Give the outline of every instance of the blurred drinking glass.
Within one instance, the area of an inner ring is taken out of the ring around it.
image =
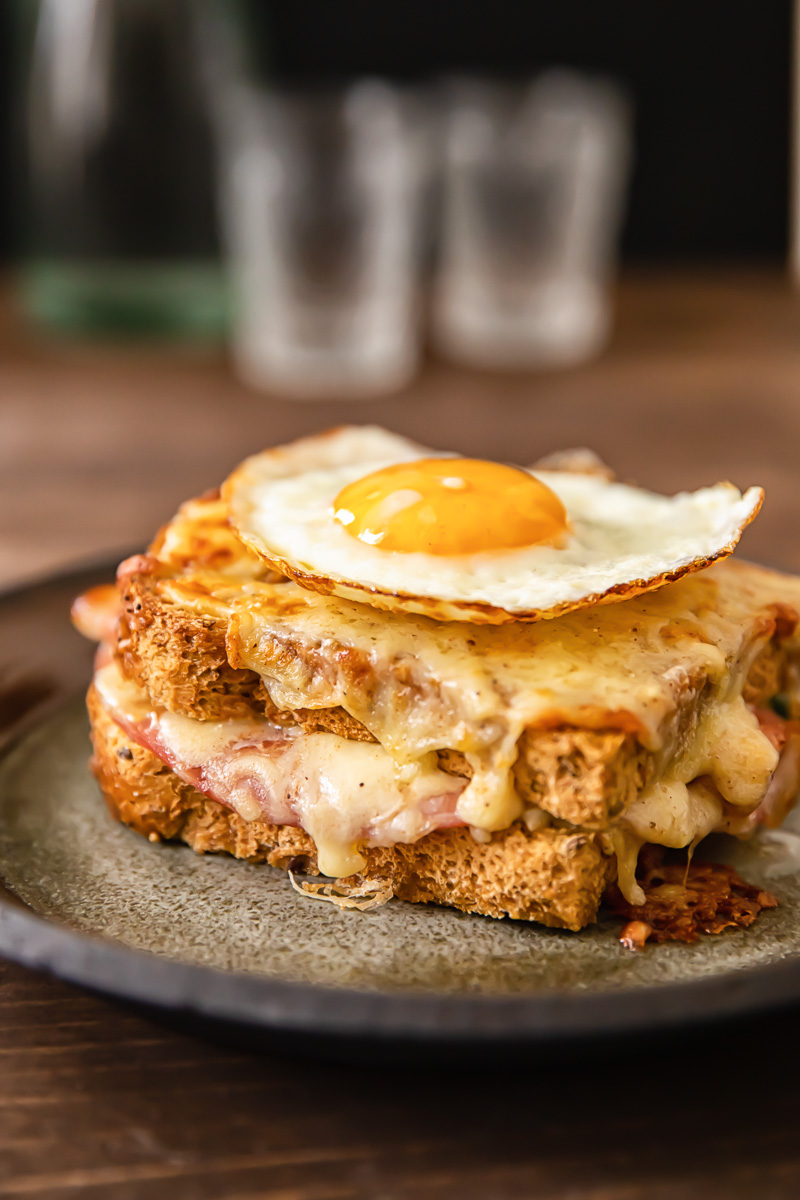
[[[608,337],[611,319],[609,288],[621,215],[628,160],[628,115],[625,101],[613,85],[555,71],[524,87],[507,87],[469,80],[453,86],[445,124],[445,169],[440,263],[434,290],[434,333],[441,351],[470,364],[499,367],[548,367],[580,362],[600,349]]]
[[[424,126],[411,99],[382,82],[365,81],[340,91],[314,94],[282,94],[241,87],[232,90],[222,105],[220,123],[222,206],[235,303],[233,350],[238,372],[250,384],[299,396],[365,395],[394,390],[408,381],[418,362],[418,242],[426,160]]]

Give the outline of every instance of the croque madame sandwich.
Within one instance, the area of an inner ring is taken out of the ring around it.
[[[76,624],[103,641],[89,698],[96,775],[113,815],[152,840],[182,840],[199,852],[221,851],[308,877],[330,877],[332,895],[447,904],[469,912],[578,930],[595,920],[604,895],[649,933],[659,902],[680,892],[702,916],[683,930],[749,923],[773,899],[728,873],[687,886],[687,863],[699,841],[714,830],[747,837],[762,824],[777,825],[797,796],[799,777],[800,580],[727,558],[763,496],[724,484],[669,498],[615,482],[588,454],[557,459],[530,470],[440,454],[381,430],[364,427],[335,430],[248,458],[217,493],[186,503],[145,554],[122,563],[115,592],[97,590],[75,603]],[[675,876],[650,847],[683,850]]]

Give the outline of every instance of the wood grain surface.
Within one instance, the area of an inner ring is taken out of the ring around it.
[[[680,1038],[609,1047],[606,1057],[575,1056],[563,1062],[504,1064],[498,1068],[337,1065],[302,1057],[294,1047],[256,1054],[225,1048],[11,964],[0,964],[0,1196],[308,1200],[365,1197],[375,1200],[553,1197],[559,1200],[697,1200],[715,1197],[779,1200],[800,1195],[800,1042],[797,1011]],[[18,323],[7,295],[0,313],[0,586],[108,551],[142,545],[182,499],[218,482],[243,455],[266,444],[343,421],[376,421],[427,441],[471,454],[526,461],[559,446],[590,444],[626,477],[665,491],[726,479],[765,485],[768,503],[744,544],[748,556],[800,570],[799,501],[796,460],[800,446],[800,303],[777,273],[652,276],[630,277],[620,287],[618,332],[604,358],[580,370],[531,376],[483,375],[431,362],[405,394],[379,402],[301,404],[250,394],[232,379],[221,354],[38,344]]]

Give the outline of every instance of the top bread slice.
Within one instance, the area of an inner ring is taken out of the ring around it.
[[[224,720],[254,713],[355,739],[372,740],[380,730],[373,719],[377,698],[391,692],[392,720],[400,724],[453,684],[434,652],[448,626],[428,629],[426,619],[380,616],[381,628],[417,639],[410,655],[365,652],[371,614],[361,605],[312,595],[277,577],[244,547],[228,526],[225,505],[214,494],[187,503],[157,537],[147,554],[124,562],[118,575],[123,605],[116,650],[125,674],[146,690],[155,705],[202,720]],[[592,830],[606,830],[655,774],[665,753],[686,741],[696,728],[712,687],[706,649],[729,657],[728,669],[742,673],[744,700],[760,706],[777,693],[794,692],[798,653],[799,581],[744,564],[724,562],[691,581],[664,588],[659,599],[608,607],[600,619],[618,630],[617,640],[629,638],[633,655],[638,633],[624,633],[625,621],[649,623],[647,636],[659,643],[648,659],[664,676],[644,682],[659,691],[660,717],[647,733],[640,712],[599,703],[561,704],[538,714],[520,730],[513,776],[523,799],[564,822]],[[455,741],[437,747],[442,766],[453,774],[472,775],[474,758]],[[456,635],[471,643],[476,663],[496,653],[497,639],[515,635],[486,629],[470,639],[467,625]],[[246,627],[254,611],[260,616],[256,670],[247,651]],[[545,655],[550,629],[527,627],[533,653]],[[654,626],[648,606],[655,604],[659,618]],[[594,636],[582,617],[585,636]]]

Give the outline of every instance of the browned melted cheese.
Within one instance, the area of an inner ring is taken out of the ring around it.
[[[151,553],[176,572],[186,572],[186,583],[195,574],[201,577],[205,574],[217,582],[219,577],[235,579],[238,583],[248,580],[275,580],[280,578],[259,559],[244,548],[238,537],[228,523],[226,504],[216,495],[186,501],[172,520],[162,528],[151,547]]]

